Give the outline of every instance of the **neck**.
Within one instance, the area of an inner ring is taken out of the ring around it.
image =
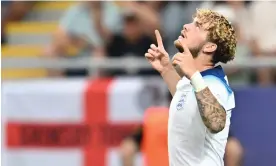
[[[201,72],[209,69],[214,68],[215,64],[212,61],[211,57],[213,56],[209,55],[204,54],[203,56],[203,53],[200,53],[195,59],[195,64],[198,71]]]

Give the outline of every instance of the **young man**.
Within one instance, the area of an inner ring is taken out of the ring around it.
[[[184,25],[179,38],[174,42],[179,51],[173,58],[171,64],[169,56],[163,45],[161,36],[158,30],[155,31],[158,46],[152,44],[145,56],[151,64],[153,68],[159,72],[168,86],[169,90],[173,97],[170,107],[168,127],[168,142],[169,166],[179,166],[183,165],[190,166],[224,166],[223,160],[230,124],[231,111],[235,106],[234,95],[229,85],[226,77],[221,66],[214,66],[219,62],[226,63],[234,58],[237,40],[234,29],[224,16],[210,10],[200,9],[195,14],[193,23]]]

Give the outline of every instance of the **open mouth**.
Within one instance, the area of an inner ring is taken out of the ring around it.
[[[181,37],[186,38],[187,38],[186,34],[184,30],[182,30],[181,33]]]
[[[177,48],[179,52],[184,52],[184,50],[182,46],[181,45],[177,39],[174,43],[176,48]],[[179,37],[181,37],[185,39],[186,39],[186,36],[184,31],[182,30]]]

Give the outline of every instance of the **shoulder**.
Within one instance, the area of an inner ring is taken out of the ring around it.
[[[75,24],[78,19],[79,21],[79,18],[83,18],[86,12],[84,11],[86,10],[84,6],[81,4],[76,4],[71,6],[66,10],[62,16],[59,21],[59,25],[66,29],[68,29],[69,26],[71,29],[75,27]]]
[[[205,81],[213,93],[216,93],[227,96],[232,94],[233,93],[231,88],[230,87],[228,83],[227,78],[222,67],[220,65],[213,68],[206,70],[202,72],[201,73]]]
[[[221,78],[213,75],[207,75],[203,77],[204,80],[210,90],[220,103],[226,110],[229,110],[235,107],[234,97],[234,93],[228,84],[226,79],[225,78]]]
[[[68,8],[63,15],[63,17],[61,18],[68,17],[72,17],[70,18],[76,17],[76,14],[82,13],[86,10],[83,4],[75,4],[77,5],[73,5]]]
[[[203,78],[208,86],[208,87],[212,88],[212,91],[216,93],[220,93],[222,94],[229,95],[233,93],[233,92],[229,85],[228,84],[227,80],[225,78],[221,78],[213,75],[207,75],[203,77]]]

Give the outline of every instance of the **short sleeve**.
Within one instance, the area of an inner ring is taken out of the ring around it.
[[[67,9],[61,18],[59,22],[59,25],[63,28],[67,30],[70,29],[71,26],[75,26],[74,22],[77,18],[78,14],[80,10],[80,6],[76,5],[74,5]]]
[[[81,4],[79,4],[71,7],[67,10],[61,19],[59,23],[59,26],[63,28],[67,33],[80,37],[84,39],[89,43],[96,47],[101,46],[103,46],[103,41],[97,30],[94,25],[94,22],[93,17],[90,16],[90,12],[85,9]]]
[[[203,76],[204,80],[214,96],[215,96],[219,103],[224,107],[226,111],[233,109],[235,106],[234,94],[233,92],[226,81],[221,78],[216,77],[216,76],[209,75],[207,76]]]

